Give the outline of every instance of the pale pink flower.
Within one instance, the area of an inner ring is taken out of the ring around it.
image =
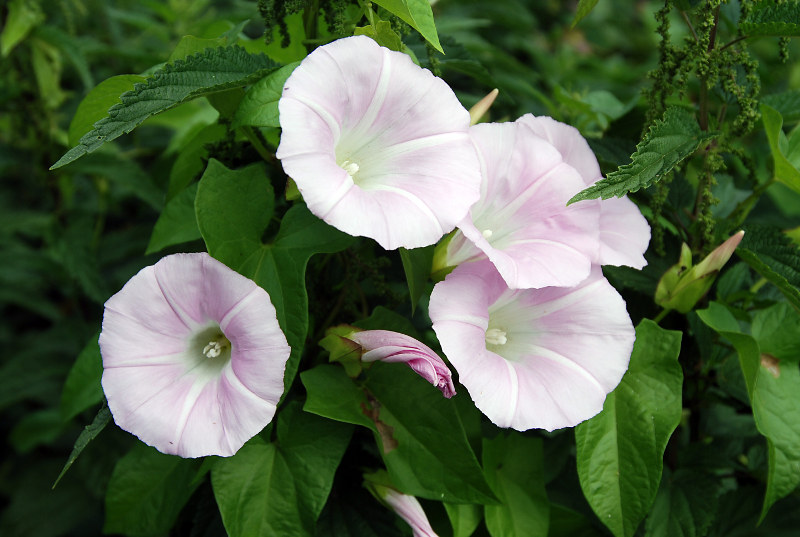
[[[476,153],[468,134],[470,116],[446,83],[413,63],[408,55],[383,48],[366,36],[353,36],[318,48],[304,59],[286,82],[279,105],[282,134],[277,154],[285,171],[296,183],[310,211],[333,226],[351,235],[371,237],[386,249],[423,247],[434,243],[456,226],[479,196],[480,177]]]
[[[404,334],[385,330],[366,330],[353,332],[346,337],[361,346],[364,351],[360,360],[367,362],[377,361],[406,363],[413,370],[441,391],[445,399],[456,395],[451,372],[442,359],[432,350],[428,346],[413,338]]]
[[[603,277],[599,267],[595,266],[589,277],[573,288],[550,287],[541,289],[514,290],[509,288],[489,261],[462,264],[435,286],[431,297],[429,311],[433,326],[445,354],[458,373],[460,382],[466,387],[477,407],[497,425],[522,431],[534,428],[552,430],[575,425],[597,414],[602,408],[606,395],[616,387],[627,368],[635,336],[623,299]]]
[[[521,123],[485,123],[474,126],[469,130],[479,152],[483,178],[480,200],[470,209],[470,214],[457,225],[459,229],[446,244],[445,265],[452,266],[488,257],[511,288],[539,288],[549,286],[574,286],[587,277],[599,249],[598,234],[599,212],[598,201],[567,206],[567,201],[585,187],[579,172],[564,162],[558,150]]]
[[[600,201],[600,213],[599,234],[600,248],[593,262],[602,265],[624,265],[639,269],[643,268],[647,263],[643,255],[647,248],[650,238],[650,227],[634,203],[625,196],[620,198],[612,198]],[[594,154],[586,141],[577,129],[548,117],[536,117],[531,114],[527,114],[516,121],[530,128],[539,136],[551,143],[561,154],[564,161],[578,171],[584,182],[584,187],[591,186],[602,178],[600,167]]]
[[[422,507],[416,497],[402,493],[383,482],[386,478],[382,478],[382,472],[376,474],[366,475],[364,484],[373,495],[399,515],[412,529],[414,537],[439,537],[434,531]]]
[[[205,253],[170,255],[143,269],[106,303],[99,343],[103,359],[102,385],[116,424],[164,453],[188,457],[211,455],[230,456],[271,421],[284,388],[283,376],[290,349],[277,321],[275,310],[266,291]]]

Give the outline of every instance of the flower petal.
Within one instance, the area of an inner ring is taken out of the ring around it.
[[[603,277],[599,267],[594,268],[589,278],[576,287],[500,291],[504,281],[491,264],[485,260],[460,266],[434,287],[429,309],[434,328],[445,354],[459,373],[459,381],[466,386],[477,407],[499,426],[525,430],[532,428],[555,429],[575,425],[601,411],[606,394],[615,388],[627,367],[634,340],[634,331],[622,299]],[[462,312],[468,301],[473,301],[472,310],[480,304],[479,323],[468,322]],[[463,299],[461,291],[466,288],[480,289],[480,296]]]
[[[318,48],[303,61],[287,80],[279,106],[282,134],[277,154],[287,174],[295,180],[310,210],[328,223],[352,235],[372,237],[386,249],[419,247],[432,244],[455,227],[478,197],[479,175],[476,154],[468,136],[469,116],[446,83],[414,64],[407,55],[385,49],[365,36],[353,36]]]
[[[600,200],[600,249],[597,257],[593,260],[596,264],[617,266],[624,265],[639,269],[643,268],[647,263],[643,255],[647,248],[650,238],[650,227],[636,205],[626,197]],[[538,117],[528,114],[516,120],[531,129],[539,136],[551,143],[561,154],[565,162],[576,169],[583,179],[585,186],[591,186],[602,178],[600,167],[594,154],[586,141],[576,128],[556,121],[549,117]]]

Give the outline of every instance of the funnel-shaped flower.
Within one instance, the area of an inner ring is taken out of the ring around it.
[[[456,226],[479,196],[480,176],[476,154],[468,134],[470,117],[446,83],[413,63],[408,55],[383,48],[366,36],[354,36],[320,47],[305,58],[286,82],[279,105],[282,134],[277,154],[286,172],[296,183],[312,213],[350,235],[371,237],[386,249],[421,247],[432,244]]]
[[[558,150],[520,123],[487,123],[474,126],[469,130],[480,155],[483,178],[481,198],[470,210],[470,215],[459,223],[459,229],[447,243],[444,263],[449,266],[488,257],[511,288],[539,288],[549,286],[574,286],[587,277],[599,247],[598,238],[599,204],[595,202],[567,206],[567,201],[585,187],[582,178],[574,168],[564,162]]]
[[[388,476],[385,472],[381,471],[371,474],[365,474],[364,486],[380,501],[397,513],[412,529],[414,537],[439,537],[434,531],[422,507],[416,497],[402,493],[391,486]]]
[[[99,341],[104,367],[102,385],[116,424],[164,453],[188,457],[211,455],[230,456],[271,421],[284,388],[283,376],[290,349],[277,321],[275,310],[266,291],[205,253],[171,255],[140,271],[116,294],[107,301]]]
[[[635,334],[623,300],[603,277],[599,267],[595,266],[590,276],[577,287],[510,290],[490,262],[482,261],[461,265],[434,287],[429,310],[435,331],[445,354],[459,373],[459,381],[465,385],[477,407],[497,425],[522,431],[533,428],[551,430],[573,426],[597,414],[602,408],[606,395],[616,387],[627,368]]]
[[[593,262],[602,265],[624,265],[639,269],[643,268],[647,263],[643,256],[650,241],[650,227],[636,205],[626,197],[605,199],[600,202],[600,215],[599,232],[600,248]],[[528,113],[516,121],[530,128],[539,136],[551,143],[561,154],[565,162],[577,170],[584,182],[584,187],[590,186],[603,178],[596,158],[588,144],[578,130],[571,126],[556,121],[549,117],[535,117]]]
[[[380,361],[405,363],[413,370],[441,391],[444,397],[449,398],[456,394],[452,379],[452,373],[440,357],[431,349],[417,340],[404,334],[385,330],[354,331],[346,337],[361,346],[364,352],[360,360],[365,362]]]

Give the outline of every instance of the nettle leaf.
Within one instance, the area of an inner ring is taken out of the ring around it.
[[[321,365],[302,373],[301,378],[308,394],[304,410],[332,419],[364,426],[372,430],[392,481],[402,492],[425,498],[456,503],[496,503],[495,498],[486,482],[474,453],[469,445],[464,428],[453,402],[442,397],[441,392],[403,364],[376,363],[367,371],[366,390],[358,387],[338,365]]]
[[[484,439],[482,453],[483,462],[486,478],[493,491],[501,501],[501,505],[488,505],[484,506],[486,525],[492,537],[512,537],[524,535],[547,535],[549,523],[549,503],[545,489],[542,466],[543,462],[542,439],[524,436],[516,432],[498,434],[494,439]]]
[[[434,48],[440,52],[444,52],[440,43],[435,25],[432,9],[428,0],[376,0],[373,2],[397,16],[410,25],[422,35]]]
[[[800,3],[796,0],[789,0],[779,3],[774,0],[761,0],[753,4],[750,8],[748,15],[739,25],[743,34],[750,36],[800,36]]]
[[[752,225],[746,227],[746,233],[736,252],[739,257],[779,289],[784,296],[796,307],[800,308],[800,249],[784,234],[779,229],[766,226],[756,226]]]
[[[274,194],[262,164],[256,164],[237,170],[231,170],[212,158],[200,181],[195,202],[195,210],[199,228],[211,255],[255,282],[267,291],[276,310],[278,320],[292,350],[286,369],[284,382],[288,390],[295,376],[303,350],[308,329],[308,299],[305,283],[306,265],[311,256],[317,253],[332,253],[346,249],[355,239],[328,225],[310,213],[305,205],[299,204],[290,208],[283,217],[277,236],[268,244],[262,243],[262,236],[270,221],[273,212]]]
[[[166,534],[174,524],[181,510],[199,484],[199,480],[194,479],[202,463],[200,459],[183,459],[179,457],[164,454],[138,441],[130,451],[117,463],[111,476],[106,494],[104,533],[118,533],[132,536]]]
[[[571,24],[572,27],[575,27],[582,19],[588,15],[597,4],[599,0],[579,0],[575,16]]]
[[[68,134],[68,142],[73,146],[79,143],[81,137],[92,130],[92,125],[107,115],[107,111],[116,104],[120,103],[120,96],[133,89],[136,84],[146,81],[146,77],[138,75],[117,75],[105,80],[92,89],[84,98],[79,105],[70,123]]]
[[[284,407],[277,419],[277,442],[268,444],[258,436],[252,439],[233,457],[219,460],[212,469],[212,484],[226,530],[231,537],[287,537],[315,535],[315,524],[329,495],[336,470],[349,442],[353,426],[304,413],[297,402]]]
[[[716,515],[721,482],[714,477],[696,469],[681,469],[671,475],[666,474],[646,522],[646,537],[701,537],[706,535]]]
[[[763,520],[773,503],[791,493],[800,483],[800,400],[797,396],[800,391],[800,370],[795,361],[782,360],[761,351],[761,345],[769,346],[769,338],[759,341],[741,332],[738,321],[729,310],[719,303],[711,302],[708,309],[697,311],[702,321],[732,343],[736,349],[747,387],[757,429],[767,439],[769,459],[767,487],[760,519]]]
[[[771,107],[762,103],[760,107],[765,130],[773,159],[775,180],[776,179],[796,192],[800,192],[800,171],[789,161],[781,148],[781,138],[784,137],[782,129],[783,119],[778,111]]]
[[[281,68],[258,81],[249,89],[240,103],[233,118],[232,127],[248,126],[263,127],[280,127],[278,108],[278,103],[281,97],[285,82],[300,62],[295,62]]]
[[[600,198],[607,199],[613,196],[620,197],[630,192],[635,192],[641,188],[646,188],[662,179],[677,165],[693,153],[702,144],[716,137],[718,133],[702,131],[691,113],[679,107],[671,107],[666,110],[663,119],[655,121],[636,148],[636,152],[631,157],[631,163],[620,167],[617,171],[611,173],[605,178],[579,193],[569,200],[568,204],[583,200]]]
[[[50,169],[57,169],[99,148],[105,143],[131,131],[149,117],[169,109],[185,101],[227,89],[247,85],[262,78],[280,66],[263,54],[250,54],[238,46],[212,48],[166,65],[148,77],[143,83],[135,85],[133,90],[120,95],[121,103],[110,108],[106,117],[95,123],[94,128],[80,139],[79,143],[59,159]]]
[[[412,309],[412,315],[415,310],[421,296],[430,277],[432,267],[434,252],[434,244],[427,247],[412,249],[399,248],[402,263],[409,289]]]
[[[101,380],[103,369],[101,356],[98,341],[99,333],[96,333],[90,340],[78,356],[66,379],[61,396],[60,410],[62,418],[66,421],[71,419],[87,409],[103,401],[103,391],[101,385]]]
[[[592,508],[600,520],[618,537],[631,536],[650,508],[658,490],[661,479],[664,451],[672,433],[679,423],[682,410],[682,371],[677,359],[680,350],[681,332],[663,330],[652,321],[645,319],[636,327],[636,339],[628,370],[617,388],[608,395],[601,413],[575,427],[578,473],[582,490]]]

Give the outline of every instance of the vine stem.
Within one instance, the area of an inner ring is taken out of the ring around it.
[[[652,320],[657,324],[659,324],[672,310],[669,308],[665,308]]]
[[[252,127],[248,126],[243,126],[242,130],[245,135],[251,143],[256,151],[265,161],[269,162],[273,160],[273,156],[262,143],[254,131]]]

